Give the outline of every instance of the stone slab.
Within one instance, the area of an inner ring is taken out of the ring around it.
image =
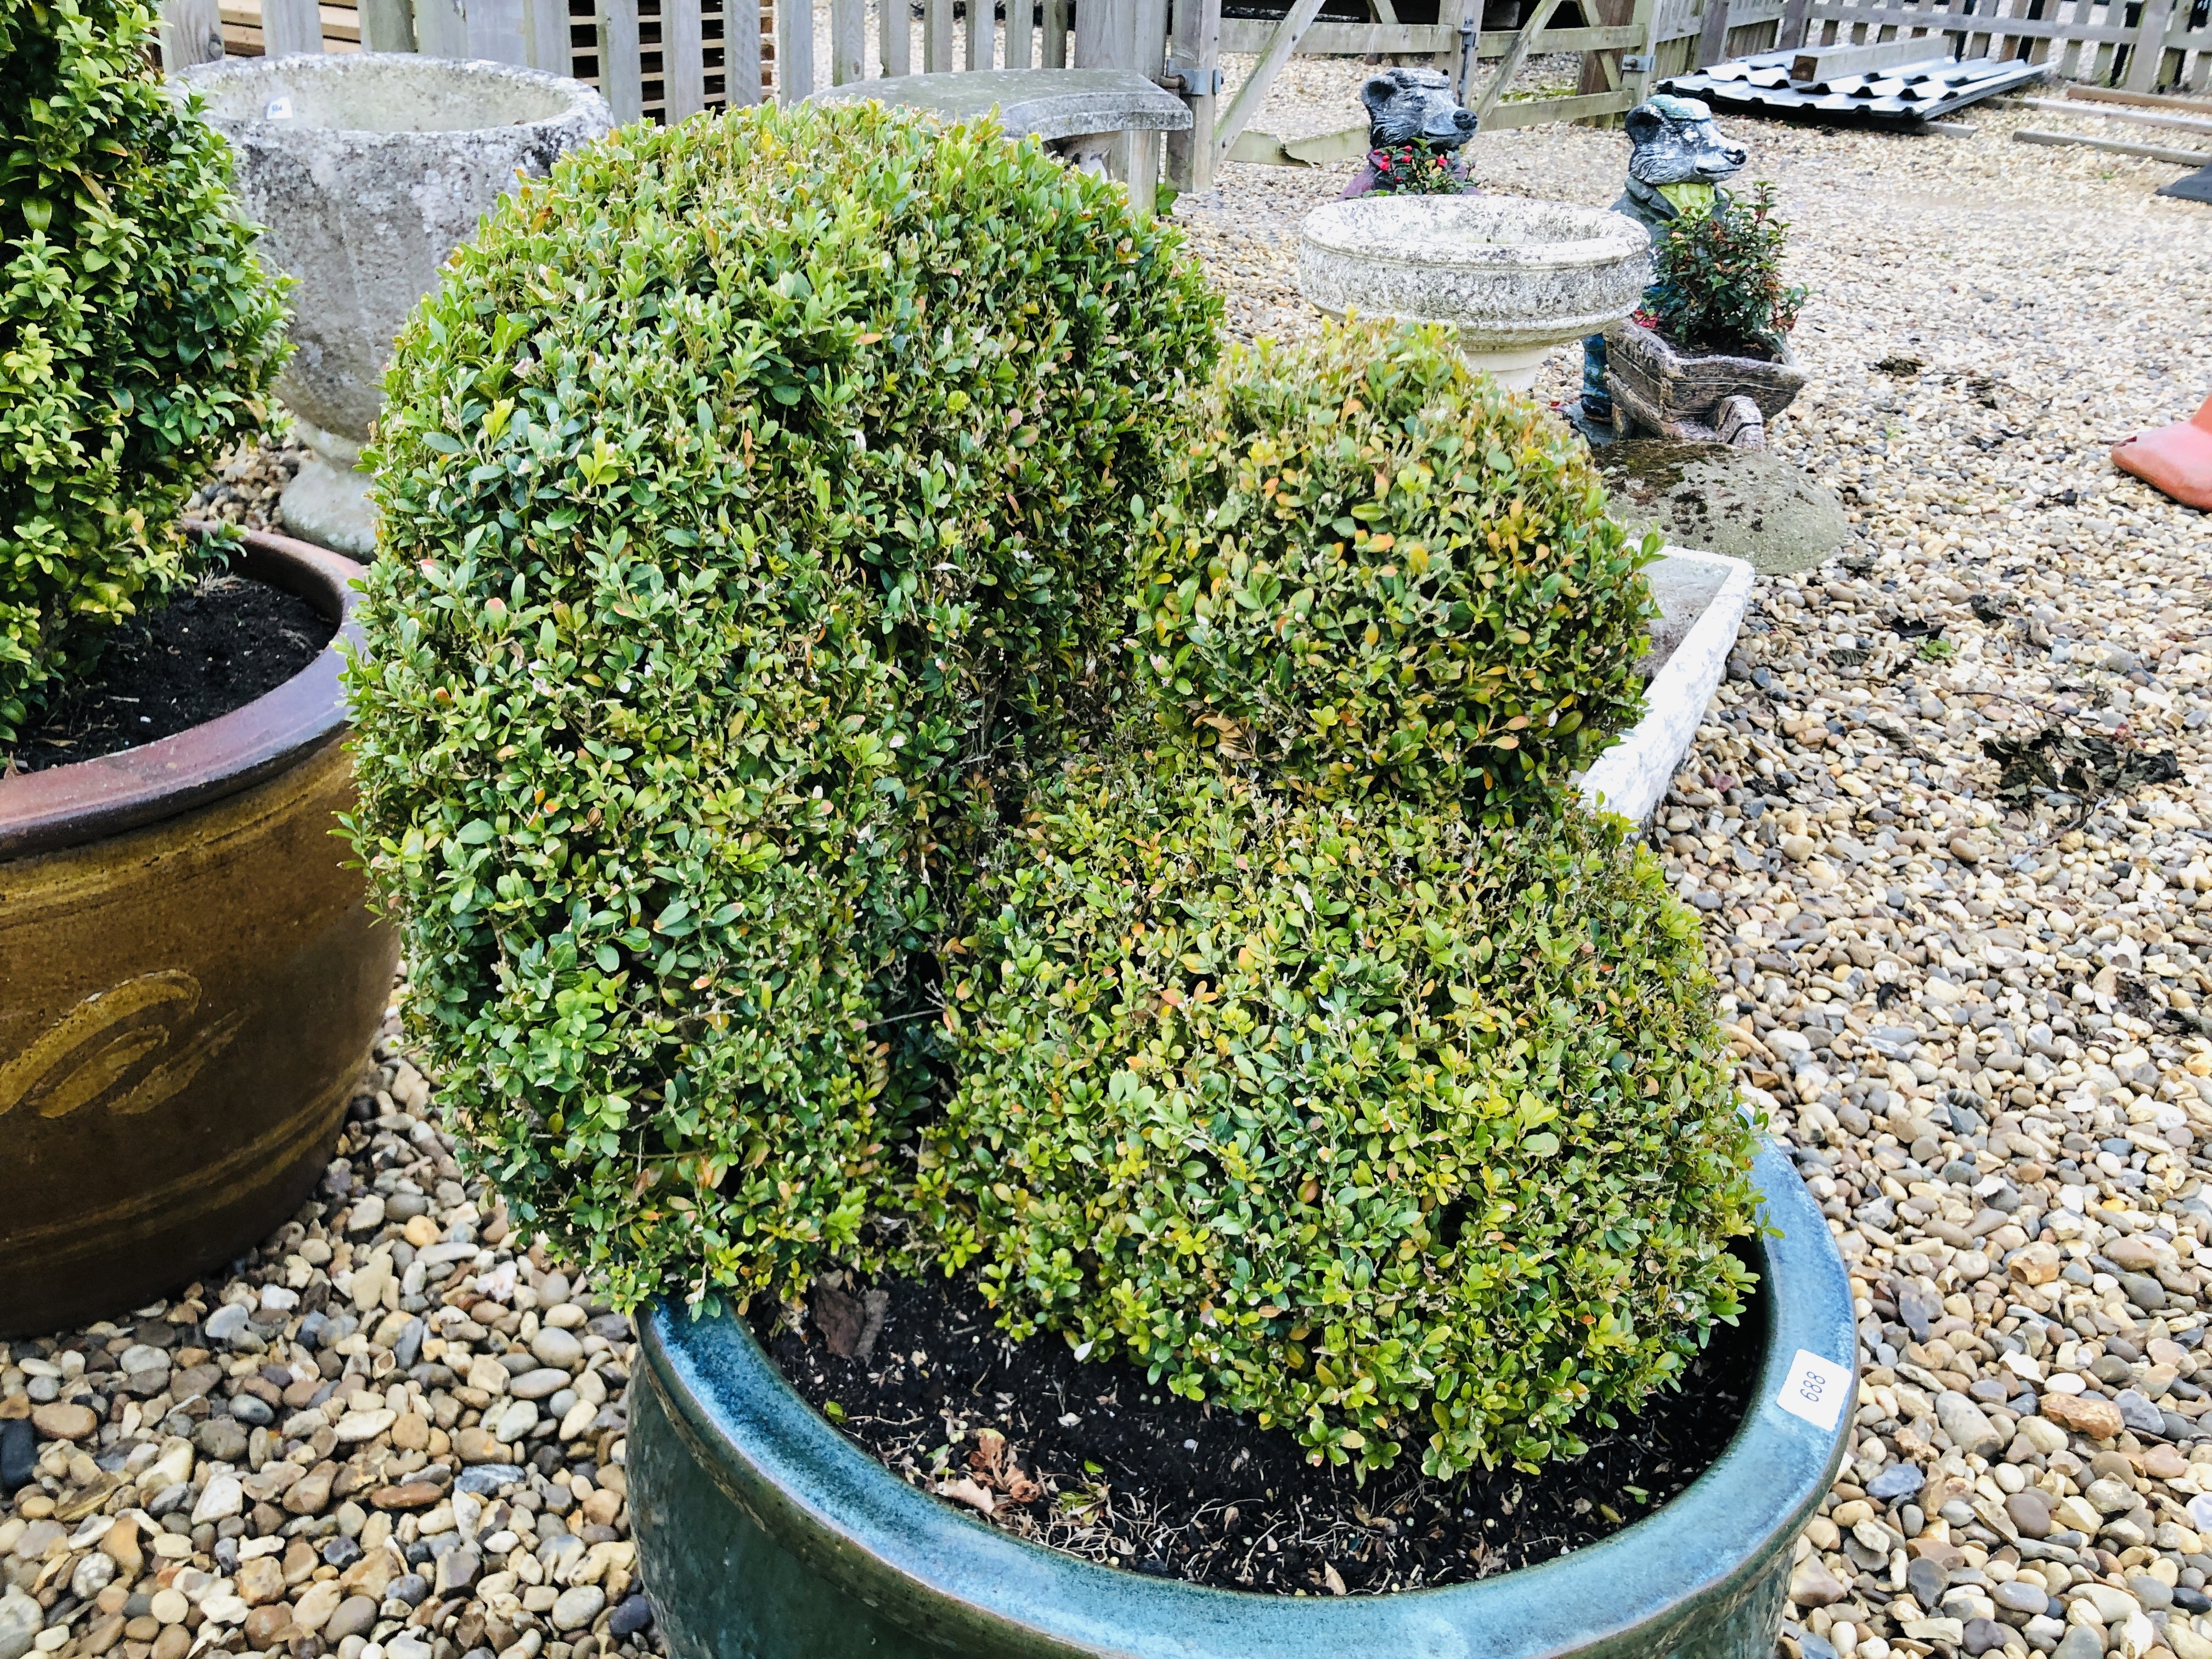
[[[1584,772],[1578,785],[1586,803],[1643,823],[1662,799],[1719,684],[1748,604],[1755,573],[1742,559],[1672,545],[1646,574],[1664,614],[1653,629],[1653,654],[1657,663],[1646,690],[1646,715]]]
[[[816,93],[808,102],[828,103],[871,100],[927,110],[953,124],[975,119],[996,111],[1002,128],[1012,137],[1034,137],[1047,143],[1085,135],[1134,131],[1181,131],[1192,128],[1190,106],[1137,71],[1121,70],[1009,70],[921,74],[859,82]]]
[[[1606,477],[1613,515],[1639,532],[1656,528],[1668,540],[1749,561],[1759,574],[1773,575],[1808,569],[1836,555],[1850,535],[1850,525],[1840,502],[1796,465],[1771,453],[1721,445],[1642,438],[1593,448],[1593,459]]]

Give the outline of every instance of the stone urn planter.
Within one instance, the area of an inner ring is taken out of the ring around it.
[[[104,757],[0,780],[0,1334],[40,1333],[125,1312],[231,1258],[283,1224],[319,1178],[391,994],[398,938],[369,915],[333,819],[353,799],[337,639],[306,668],[265,696],[177,735]],[[355,562],[286,538],[251,534],[233,572],[288,591],[339,622],[352,605]]]
[[[1340,1659],[1352,1653],[1402,1659],[1534,1659],[1577,1654],[1614,1659],[1771,1659],[1796,1534],[1831,1485],[1850,1430],[1856,1346],[1849,1282],[1823,1218],[1781,1152],[1767,1147],[1755,1165],[1767,1221],[1782,1234],[1748,1246],[1762,1282],[1747,1317],[1763,1322],[1760,1369],[1744,1421],[1720,1459],[1674,1501],[1607,1540],[1553,1561],[1465,1585],[1382,1595],[1310,1599],[1250,1595],[1153,1578],[1056,1553],[970,1519],[890,1473],[810,1409],[763,1355],[742,1321],[659,1307],[644,1323],[628,1440],[626,1474],[643,1577],[672,1659],[807,1659],[1115,1656],[1119,1659]]]
[[[374,556],[374,525],[359,460],[381,399],[381,376],[395,336],[453,247],[468,238],[519,173],[543,177],[558,155],[612,130],[612,113],[599,94],[581,82],[522,68],[404,54],[353,53],[241,60],[189,69],[179,78],[205,100],[207,118],[230,140],[238,156],[237,189],[247,215],[264,228],[259,246],[267,260],[296,278],[290,335],[297,349],[278,388],[313,454],[283,496],[284,522],[298,535],[359,558]]]
[[[1538,366],[1549,353],[1624,319],[1639,304],[1650,275],[1650,238],[1633,218],[1609,210],[1501,196],[1370,196],[1329,204],[1307,216],[1299,228],[1298,283],[1308,301],[1324,311],[1444,324],[1457,329],[1468,361],[1516,391],[1532,387]]]
[[[1626,318],[1606,330],[1607,350],[1607,386],[1613,399],[1616,429],[1623,435],[1652,434],[1680,441],[1722,442],[1753,449],[1765,447],[1765,424],[1788,406],[1807,381],[1786,345],[1774,360],[1723,355],[1689,356],[1680,352],[1656,331]]]

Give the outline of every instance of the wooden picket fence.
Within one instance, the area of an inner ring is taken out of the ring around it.
[[[2147,92],[2162,89],[2202,92],[2212,85],[2212,0],[1955,0],[1947,4],[1915,4],[1899,0],[1797,0],[1813,45],[1872,43],[1905,34],[1929,36],[1931,52],[2048,64],[2057,77]]]
[[[761,0],[164,0],[162,62],[173,67],[230,57],[374,50],[519,64],[574,76],[599,88],[619,120],[678,120],[701,111],[760,101],[772,79],[775,50],[769,35],[773,10]]]

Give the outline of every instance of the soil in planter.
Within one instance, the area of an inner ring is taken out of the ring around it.
[[[1531,1475],[1507,1468],[1437,1482],[1421,1476],[1416,1441],[1395,1468],[1357,1480],[1348,1468],[1314,1467],[1290,1435],[1177,1398],[1127,1363],[1079,1363],[1063,1338],[1046,1332],[1018,1346],[996,1328],[993,1313],[967,1279],[893,1282],[873,1292],[818,1285],[806,1330],[777,1329],[773,1311],[755,1317],[755,1331],[784,1375],[810,1403],[896,1474],[989,1518],[1007,1531],[1100,1563],[1219,1587],[1278,1594],[1370,1593],[1468,1582],[1553,1559],[1602,1539],[1676,1495],[1720,1455],[1742,1419],[1760,1353],[1757,1307],[1735,1328],[1720,1327],[1679,1391],[1663,1392],[1616,1430],[1589,1429],[1589,1453]]]
[[[266,584],[236,577],[211,577],[161,610],[131,619],[111,640],[91,678],[55,698],[26,730],[12,757],[12,770],[34,771],[114,753],[176,734],[233,711],[278,687],[307,667],[335,635],[336,626],[307,601]]]

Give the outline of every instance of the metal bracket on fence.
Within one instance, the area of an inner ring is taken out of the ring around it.
[[[1654,54],[1642,53],[1624,54],[1621,59],[1621,68],[1624,73],[1643,73],[1651,71],[1656,66],[1656,58]]]
[[[1161,82],[1186,97],[1219,96],[1224,86],[1224,73],[1219,68],[1197,65],[1170,58],[1165,64]]]

